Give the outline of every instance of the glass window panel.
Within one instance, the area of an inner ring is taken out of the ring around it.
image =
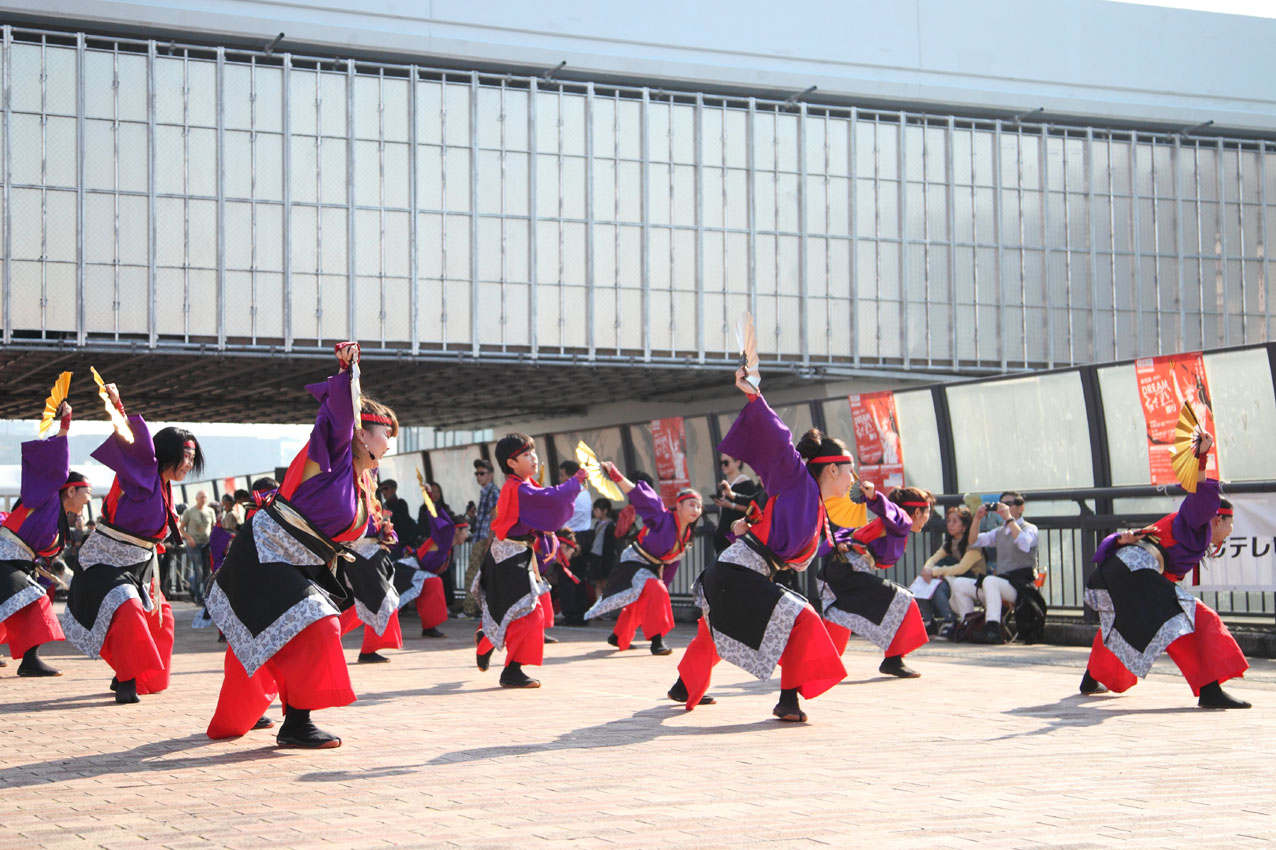
[[[693,164],[695,160],[694,140],[695,136],[694,126],[695,118],[695,110],[693,106],[682,104],[675,104],[672,109],[673,135],[672,155],[674,163]]]
[[[73,187],[77,185],[76,164],[77,141],[76,136],[76,122],[75,118],[59,117],[49,117],[46,121],[46,131],[45,182],[50,186]],[[37,179],[31,182],[41,182]]]
[[[42,108],[41,78],[43,73],[42,47],[38,45],[18,43],[13,43],[9,49],[11,68],[11,108],[16,111],[39,113]]]
[[[320,270],[324,272],[345,272],[347,265],[347,213],[345,209],[324,208],[319,211],[322,225],[321,266]]]
[[[84,58],[84,77],[85,115],[89,118],[115,118],[115,80],[114,53],[95,50],[86,50]]]
[[[317,73],[312,71],[293,69],[291,73],[289,84],[290,129],[293,134],[314,135],[317,131]]]
[[[347,75],[343,69],[337,72],[320,72],[320,81],[319,132],[326,136],[346,137],[348,133],[347,120]]]
[[[256,209],[256,264],[259,269],[275,271],[282,271],[283,246],[283,209],[281,205],[267,204],[257,204]]]
[[[227,202],[225,206],[226,266],[231,269],[240,269],[247,270],[252,268],[253,212],[251,204],[245,203]]]
[[[372,210],[355,210],[355,272],[361,275],[375,275],[381,272],[381,256],[380,212]]]
[[[217,196],[217,133],[215,129],[196,128],[192,127],[187,134],[188,148],[188,157],[187,170],[188,178],[187,191],[192,195]]]
[[[283,137],[276,134],[256,133],[254,142],[256,167],[255,182],[255,197],[261,199],[282,200],[282,185],[283,163],[282,159]]]
[[[470,85],[451,83],[445,85],[444,102],[445,117],[444,142],[449,145],[470,145]]]
[[[354,197],[356,205],[367,206],[376,206],[381,204],[380,158],[379,141],[356,141],[354,148]],[[335,196],[328,196],[325,191],[325,201],[330,202],[338,201]],[[331,165],[330,161],[325,161],[325,168]]]
[[[252,66],[233,63],[227,63],[224,67],[224,87],[225,99],[223,107],[223,125],[228,129],[248,130],[254,127],[253,117],[254,103],[250,98],[252,92],[254,70]]]
[[[216,64],[208,60],[188,60],[186,84],[188,89],[187,100],[187,112],[189,124],[204,127],[215,127],[217,122],[216,109],[217,99]]]
[[[102,120],[85,120],[85,184],[87,189],[115,189],[115,132],[111,122]]]
[[[323,138],[319,150],[321,174],[320,201],[324,203],[345,203],[347,199],[347,143],[345,139],[337,139]]]
[[[409,273],[409,224],[410,218],[407,212],[388,211],[383,214],[382,224],[384,231],[383,258],[384,274],[399,277],[406,277]]]
[[[1217,426],[1221,470],[1224,477],[1231,480],[1258,480],[1276,477],[1276,400],[1272,393],[1255,390],[1272,386],[1272,378],[1267,351],[1262,347],[1243,350],[1206,353],[1204,359]]]
[[[443,88],[441,83],[436,82],[418,81],[416,85],[416,139],[419,144],[441,145],[443,132],[442,107]]]
[[[46,109],[49,114],[76,115],[77,83],[77,58],[75,49],[48,45],[45,49],[45,90],[44,94]]]
[[[291,152],[290,189],[293,202],[312,203],[317,200],[317,173],[318,151],[315,138],[292,136],[291,141]]]
[[[631,99],[621,99],[619,103],[619,127],[617,139],[619,146],[619,155],[623,158],[636,160],[641,157],[641,141],[642,137],[641,118],[641,102]]]
[[[233,131],[227,130],[224,135],[225,149],[225,193],[227,197],[238,198],[248,198],[252,196],[253,168],[252,136],[249,132]]]
[[[900,434],[901,451],[904,461],[905,486],[918,486],[939,494],[943,489],[942,465],[940,458],[939,435],[932,394],[928,388],[914,391],[896,392],[894,396]],[[843,404],[849,410],[849,401]]]
[[[383,105],[382,120],[382,139],[398,142],[408,142],[408,80],[384,76],[381,83],[381,96]]]
[[[959,450],[956,458],[959,490],[983,492],[1001,488],[1021,489],[1058,489],[1094,486],[1087,422],[1079,372],[1066,372],[975,384],[946,387],[953,430]],[[1072,435],[1067,441],[1042,441],[1039,435],[1047,433],[1064,433]],[[1013,452],[1006,451],[1005,446],[1016,446]],[[1003,415],[1011,409],[1015,415]]]

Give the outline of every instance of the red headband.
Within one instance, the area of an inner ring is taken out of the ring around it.
[[[570,538],[565,537],[556,535],[557,538],[560,543],[579,548],[576,541]]]
[[[845,455],[831,455],[813,458],[807,461],[808,464],[846,463],[853,461],[852,457]]]
[[[534,444],[523,445],[518,451],[511,454],[508,459],[511,461],[528,452],[535,449]]]
[[[698,493],[688,493],[678,496],[675,500],[675,505],[689,499],[695,499],[703,501],[702,496]]]
[[[1218,516],[1227,517],[1231,517],[1235,514],[1232,508],[1220,508],[1218,511]]]
[[[372,424],[383,425],[389,427],[393,425],[392,421],[389,417],[369,412],[361,413],[361,421],[366,424]]]
[[[189,448],[193,449],[197,448],[196,443],[192,440],[188,440],[183,443],[184,448]]]
[[[68,482],[63,484],[59,489],[59,491],[80,487],[91,487],[91,482],[84,480],[85,481]]]
[[[931,503],[922,501],[909,501],[905,502],[899,503],[902,507],[918,508],[925,507],[930,507]]]

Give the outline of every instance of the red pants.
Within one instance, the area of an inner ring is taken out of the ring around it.
[[[661,580],[652,578],[646,581],[638,599],[622,609],[614,631],[618,639],[619,649],[624,650],[628,649],[640,622],[646,639],[650,640],[667,633],[674,628],[674,623],[669,593],[667,588]]]
[[[1203,603],[1197,601],[1194,632],[1176,639],[1166,648],[1166,652],[1179,668],[1192,690],[1193,695],[1199,696],[1200,688],[1215,681],[1221,683],[1230,679],[1242,676],[1248,665],[1243,653],[1230,633],[1215,612]],[[1087,666],[1091,676],[1114,692],[1122,693],[1139,681],[1104,644],[1101,630],[1096,634]]]
[[[118,680],[123,681],[135,679],[137,694],[157,693],[168,688],[175,633],[175,622],[171,606],[159,596],[160,614],[145,612],[139,600],[133,597],[117,607],[99,654],[113,669]]]
[[[419,615],[422,629],[431,629],[447,621],[448,612],[442,579],[437,578],[426,578],[419,594],[415,601],[417,611]]]
[[[544,621],[544,628],[548,629],[553,627],[555,623],[555,615],[551,593],[544,593],[538,599],[538,605],[542,613]]]
[[[505,632],[506,667],[515,662],[524,665],[538,666],[543,663],[544,641],[544,618],[543,609],[539,604],[528,614],[511,622]],[[477,652],[481,654],[494,650],[494,644],[485,636],[479,641]]]
[[[364,629],[363,639],[360,650],[361,654],[366,654],[389,648],[394,649],[401,649],[403,644],[402,634],[397,610],[393,612],[383,633],[378,635],[372,627],[368,626],[359,618],[355,608],[351,607],[341,613],[339,620],[342,636],[363,625]]]
[[[21,659],[29,649],[47,642],[66,640],[56,616],[53,612],[48,595],[43,595],[34,602],[23,607],[0,623],[0,643],[8,642],[11,658]]]
[[[886,657],[903,656],[928,642],[929,638],[917,605],[914,600],[884,654]],[[839,655],[843,653],[849,641],[851,630],[828,620],[823,620],[825,627]]]
[[[784,650],[778,662],[782,669],[781,689],[797,688],[802,696],[811,699],[823,693],[845,678],[846,671],[822,621],[809,607],[799,614],[794,623]],[[702,617],[699,623],[697,634],[686,650],[678,668],[680,676],[688,692],[687,709],[692,710],[708,690],[712,669],[720,660],[706,618]]]
[[[228,647],[224,661],[224,678],[215,712],[206,734],[215,739],[241,736],[251,729],[277,695],[286,706],[311,710],[347,705],[355,700],[341,643],[338,617],[327,616],[311,624],[285,644],[250,678],[234,653]]]

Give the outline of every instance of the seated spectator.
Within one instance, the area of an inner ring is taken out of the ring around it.
[[[969,532],[973,522],[973,516],[969,508],[963,505],[948,508],[945,518],[945,535],[942,545],[923,565],[921,577],[929,582],[934,578],[943,578],[944,582],[937,587],[931,599],[937,614],[943,621],[937,636],[946,639],[951,638],[956,626],[956,618],[950,600],[954,584],[960,580],[971,596],[978,576],[984,576],[988,571],[981,549],[969,545]]]
[[[1038,527],[1023,519],[1025,500],[1018,491],[1005,491],[992,507],[1005,523],[999,528],[979,534],[973,522],[968,534],[968,548],[994,547],[996,552],[996,574],[991,573],[974,581],[953,581],[952,607],[959,618],[972,611],[977,601],[984,602],[986,611],[983,641],[998,644],[1004,642],[1001,621],[1004,604],[1015,605],[1030,588],[1044,618],[1044,603],[1035,588],[1038,540]],[[983,503],[975,512],[974,521],[982,521],[989,511],[989,505]]]

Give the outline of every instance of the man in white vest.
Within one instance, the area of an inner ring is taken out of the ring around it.
[[[959,618],[973,610],[977,599],[985,603],[985,642],[1003,643],[1000,622],[1004,603],[1013,606],[1018,600],[1018,585],[1034,584],[1037,563],[1038,531],[1036,526],[1023,519],[1025,500],[1018,491],[1005,491],[992,507],[1003,520],[1002,527],[978,534],[979,523],[988,513],[990,504],[980,505],[971,526],[968,548],[996,547],[995,573],[978,579],[952,584],[952,607]]]

